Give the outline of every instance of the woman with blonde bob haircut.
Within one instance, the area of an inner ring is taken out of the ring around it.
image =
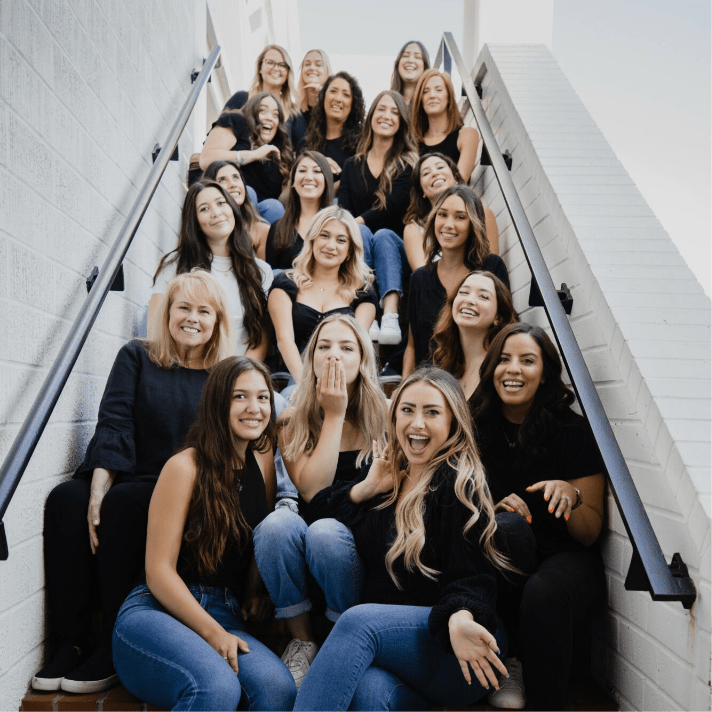
[[[155,338],[146,341],[132,340],[120,349],[107,380],[98,415],[96,429],[74,478],[53,488],[46,503],[44,535],[49,627],[53,646],[48,664],[33,677],[34,689],[90,693],[106,690],[117,682],[111,654],[111,634],[119,607],[143,570],[149,503],[161,469],[181,446],[196,415],[209,370],[232,351],[231,322],[223,289],[206,271],[180,274],[169,282],[157,312]],[[92,635],[91,612],[99,604],[102,611],[102,632],[97,639]]]
[[[445,371],[432,367],[417,371],[405,380],[392,399],[387,429],[389,446],[384,450],[374,442],[374,460],[364,480],[337,484],[316,494],[311,505],[329,512],[352,530],[357,550],[366,569],[363,604],[350,608],[339,619],[302,684],[295,706],[296,710],[432,709],[431,705],[464,707],[484,696],[488,685],[499,686],[496,672],[507,673],[499,657],[505,653],[506,637],[495,616],[496,571],[513,569],[495,544],[495,513],[473,435],[468,408],[457,381]]]
[[[293,405],[282,413],[279,420],[279,441],[287,470],[300,495],[299,508],[302,517],[286,509],[279,509],[268,516],[255,533],[257,563],[276,607],[276,617],[285,619],[293,639],[283,657],[299,685],[317,651],[308,616],[312,603],[307,580],[307,570],[313,575],[326,597],[326,618],[333,622],[347,609],[359,602],[363,579],[362,566],[349,528],[309,504],[317,493],[335,483],[361,479],[365,476],[374,440],[383,448],[387,408],[385,396],[379,387],[374,349],[364,328],[351,315],[335,314],[326,318],[315,330],[304,353],[303,376],[293,398]]]
[[[352,314],[366,330],[370,327],[376,312],[376,297],[372,288],[373,276],[364,259],[364,250],[361,234],[352,215],[339,206],[330,206],[317,213],[304,239],[304,244],[291,269],[276,276],[269,294],[268,307],[274,326],[279,350],[293,378],[298,382],[302,372],[301,354],[316,326],[331,313]]]

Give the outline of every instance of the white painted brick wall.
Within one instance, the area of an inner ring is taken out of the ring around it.
[[[545,46],[491,45],[483,48],[472,76],[485,64],[488,69],[482,81],[484,107],[502,151],[509,150],[513,157],[512,176],[556,286],[565,281],[575,295],[571,324],[668,563],[675,551],[681,553],[699,590],[693,610],[685,611],[679,603],[653,602],[648,593],[624,591],[632,548],[611,495],[607,497],[608,529],[602,541],[608,579],[606,622],[593,640],[594,675],[617,699],[621,709],[710,709],[710,302]],[[480,174],[478,185],[485,203],[495,211],[501,235],[502,253],[510,271],[516,307],[525,320],[547,326],[543,309],[527,307],[530,275],[491,167]]]

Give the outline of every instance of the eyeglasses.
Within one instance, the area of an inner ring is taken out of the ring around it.
[[[263,64],[268,70],[272,69],[276,66],[280,71],[285,71],[288,69],[288,65],[283,62],[276,62],[270,59],[263,59]]]

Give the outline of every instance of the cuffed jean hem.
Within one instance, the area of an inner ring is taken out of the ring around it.
[[[342,614],[334,611],[330,609],[327,607],[325,611],[325,617],[330,621],[335,623],[339,618]]]
[[[312,605],[311,601],[307,599],[301,603],[282,608],[275,608],[275,619],[286,618],[291,618],[304,613],[308,612],[312,609]]]

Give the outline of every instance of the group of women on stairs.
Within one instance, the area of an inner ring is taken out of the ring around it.
[[[45,514],[45,551],[51,656],[31,682],[36,689],[99,692],[120,680],[133,694],[164,709],[412,709],[471,704],[485,695],[494,706],[522,708],[527,694],[532,709],[564,709],[574,642],[604,599],[603,568],[595,545],[603,520],[604,468],[585,420],[571,409],[573,394],[563,382],[559,355],[543,329],[517,321],[494,215],[467,184],[477,161],[479,134],[462,123],[449,76],[431,68],[423,44],[408,41],[396,57],[391,88],[378,94],[367,113],[358,80],[343,71],[333,73],[327,55],[318,49],[305,54],[298,83],[286,50],[271,44],[259,55],[250,91],[234,94],[208,135],[184,203],[177,245],[158,262],[148,305],[147,336],[122,346],[106,383],[94,435],[76,475],[50,492]],[[403,346],[401,383],[389,401],[381,388],[374,343]],[[281,659],[245,629],[248,621],[263,621],[274,613],[293,636]],[[265,361],[289,370],[289,389],[277,394]],[[101,634],[92,629],[92,611],[101,608]]]

